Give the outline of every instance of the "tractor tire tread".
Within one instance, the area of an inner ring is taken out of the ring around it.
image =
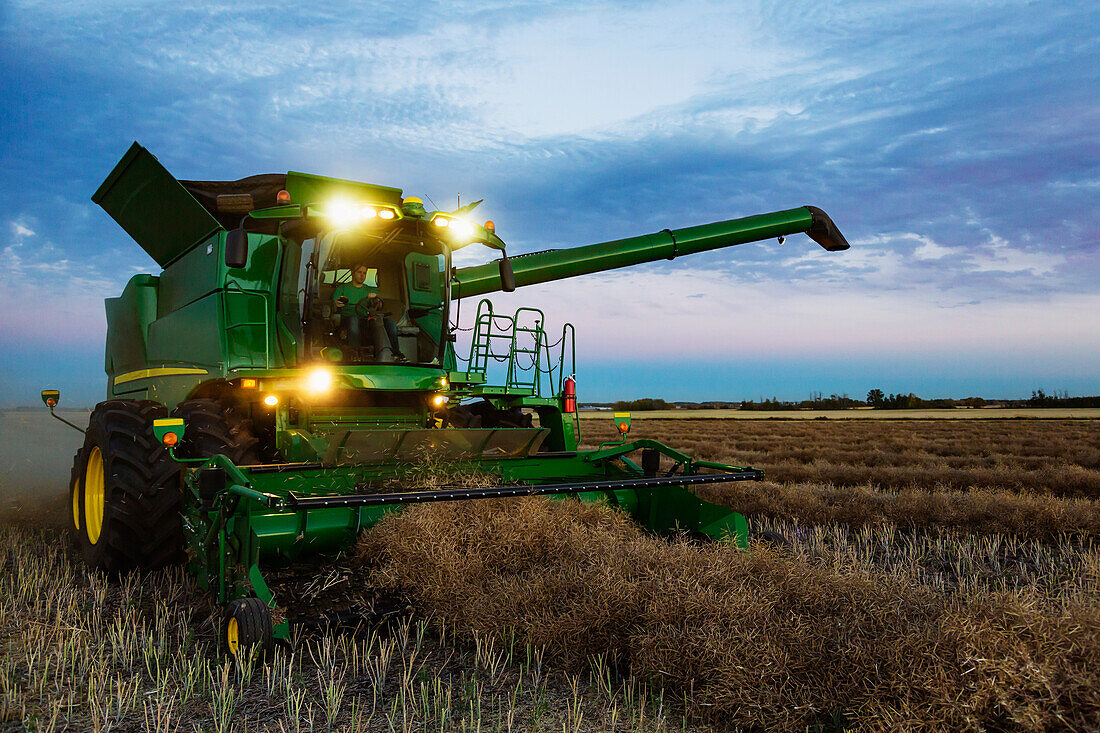
[[[213,399],[196,399],[180,403],[172,412],[173,417],[182,417],[186,423],[185,433],[177,451],[178,455],[189,458],[210,457],[216,454],[225,454],[235,465],[251,465],[262,463],[258,440],[253,433],[251,420],[239,416],[236,411]]]
[[[89,452],[94,444],[99,446],[104,458],[106,489],[103,523],[97,543],[92,546],[85,532],[79,533],[85,558],[92,567],[112,573],[154,569],[178,562],[182,559],[183,532],[180,514],[182,499],[179,482],[179,469],[152,434],[152,420],[167,416],[167,409],[158,403],[147,400],[108,400],[97,405],[90,419],[84,450]]]
[[[80,532],[83,526],[83,498],[81,490],[81,481],[85,472],[85,464],[88,452],[87,446],[82,445],[74,456],[70,477],[68,511],[70,535],[75,546],[79,547]],[[74,504],[76,508],[76,513],[74,516]]]

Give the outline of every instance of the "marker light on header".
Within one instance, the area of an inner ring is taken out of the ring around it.
[[[153,420],[153,428],[154,436],[167,448],[173,448],[179,443],[180,437],[184,434],[185,428],[185,424],[183,418],[161,418]]]

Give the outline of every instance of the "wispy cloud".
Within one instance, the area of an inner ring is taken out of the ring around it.
[[[39,345],[59,340],[66,344],[84,347],[101,345],[105,330],[103,297],[119,293],[129,273],[125,269],[106,274],[102,270],[102,255],[97,253],[91,257],[72,259],[60,249],[37,235],[24,220],[9,221],[10,236],[0,246],[0,301],[0,341],[9,344],[14,340]],[[111,270],[118,262],[111,262]]]
[[[730,3],[689,0],[669,3],[437,3],[422,10],[382,3],[270,4],[249,9],[234,3],[71,2],[9,3],[2,15],[0,90],[5,109],[0,150],[7,171],[0,188],[12,214],[2,255],[18,265],[2,276],[3,304],[30,311],[37,279],[63,284],[51,325],[57,339],[90,342],[84,313],[102,313],[98,299],[116,293],[126,275],[150,262],[87,198],[132,139],[139,139],[180,177],[223,178],[294,169],[397,185],[449,207],[457,196],[488,199],[480,210],[517,252],[579,244],[812,203],[829,210],[854,246],[834,257],[809,245],[752,246],[649,267],[677,284],[669,311],[688,319],[706,350],[737,349],[707,335],[725,327],[720,290],[729,287],[785,302],[767,310],[769,328],[837,353],[859,344],[865,331],[887,338],[888,315],[907,328],[912,312],[956,315],[917,341],[950,349],[971,329],[986,328],[1018,343],[1037,317],[1051,334],[1072,305],[1094,295],[1100,276],[1100,226],[1091,214],[1100,173],[1100,21],[1089,6],[1065,2],[955,2]],[[881,320],[818,342],[802,309],[831,308],[803,293],[818,284],[881,313]],[[592,312],[618,311],[629,279],[576,283]],[[1065,342],[1092,350],[1100,336],[1088,329]],[[6,316],[3,333],[35,334]],[[698,272],[710,273],[714,287],[689,287]],[[43,270],[45,261],[68,262],[64,272]]]

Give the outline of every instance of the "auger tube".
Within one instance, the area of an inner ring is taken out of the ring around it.
[[[827,251],[843,251],[850,246],[828,215],[818,207],[804,206],[798,208],[673,230],[666,229],[656,233],[577,247],[511,257],[515,285],[519,287],[625,267],[804,232]],[[452,294],[456,298],[472,297],[501,290],[498,263],[490,263],[456,270]]]

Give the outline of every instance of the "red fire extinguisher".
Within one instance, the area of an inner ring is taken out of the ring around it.
[[[576,400],[575,381],[573,377],[569,377],[564,380],[563,387],[563,413],[576,413]]]

